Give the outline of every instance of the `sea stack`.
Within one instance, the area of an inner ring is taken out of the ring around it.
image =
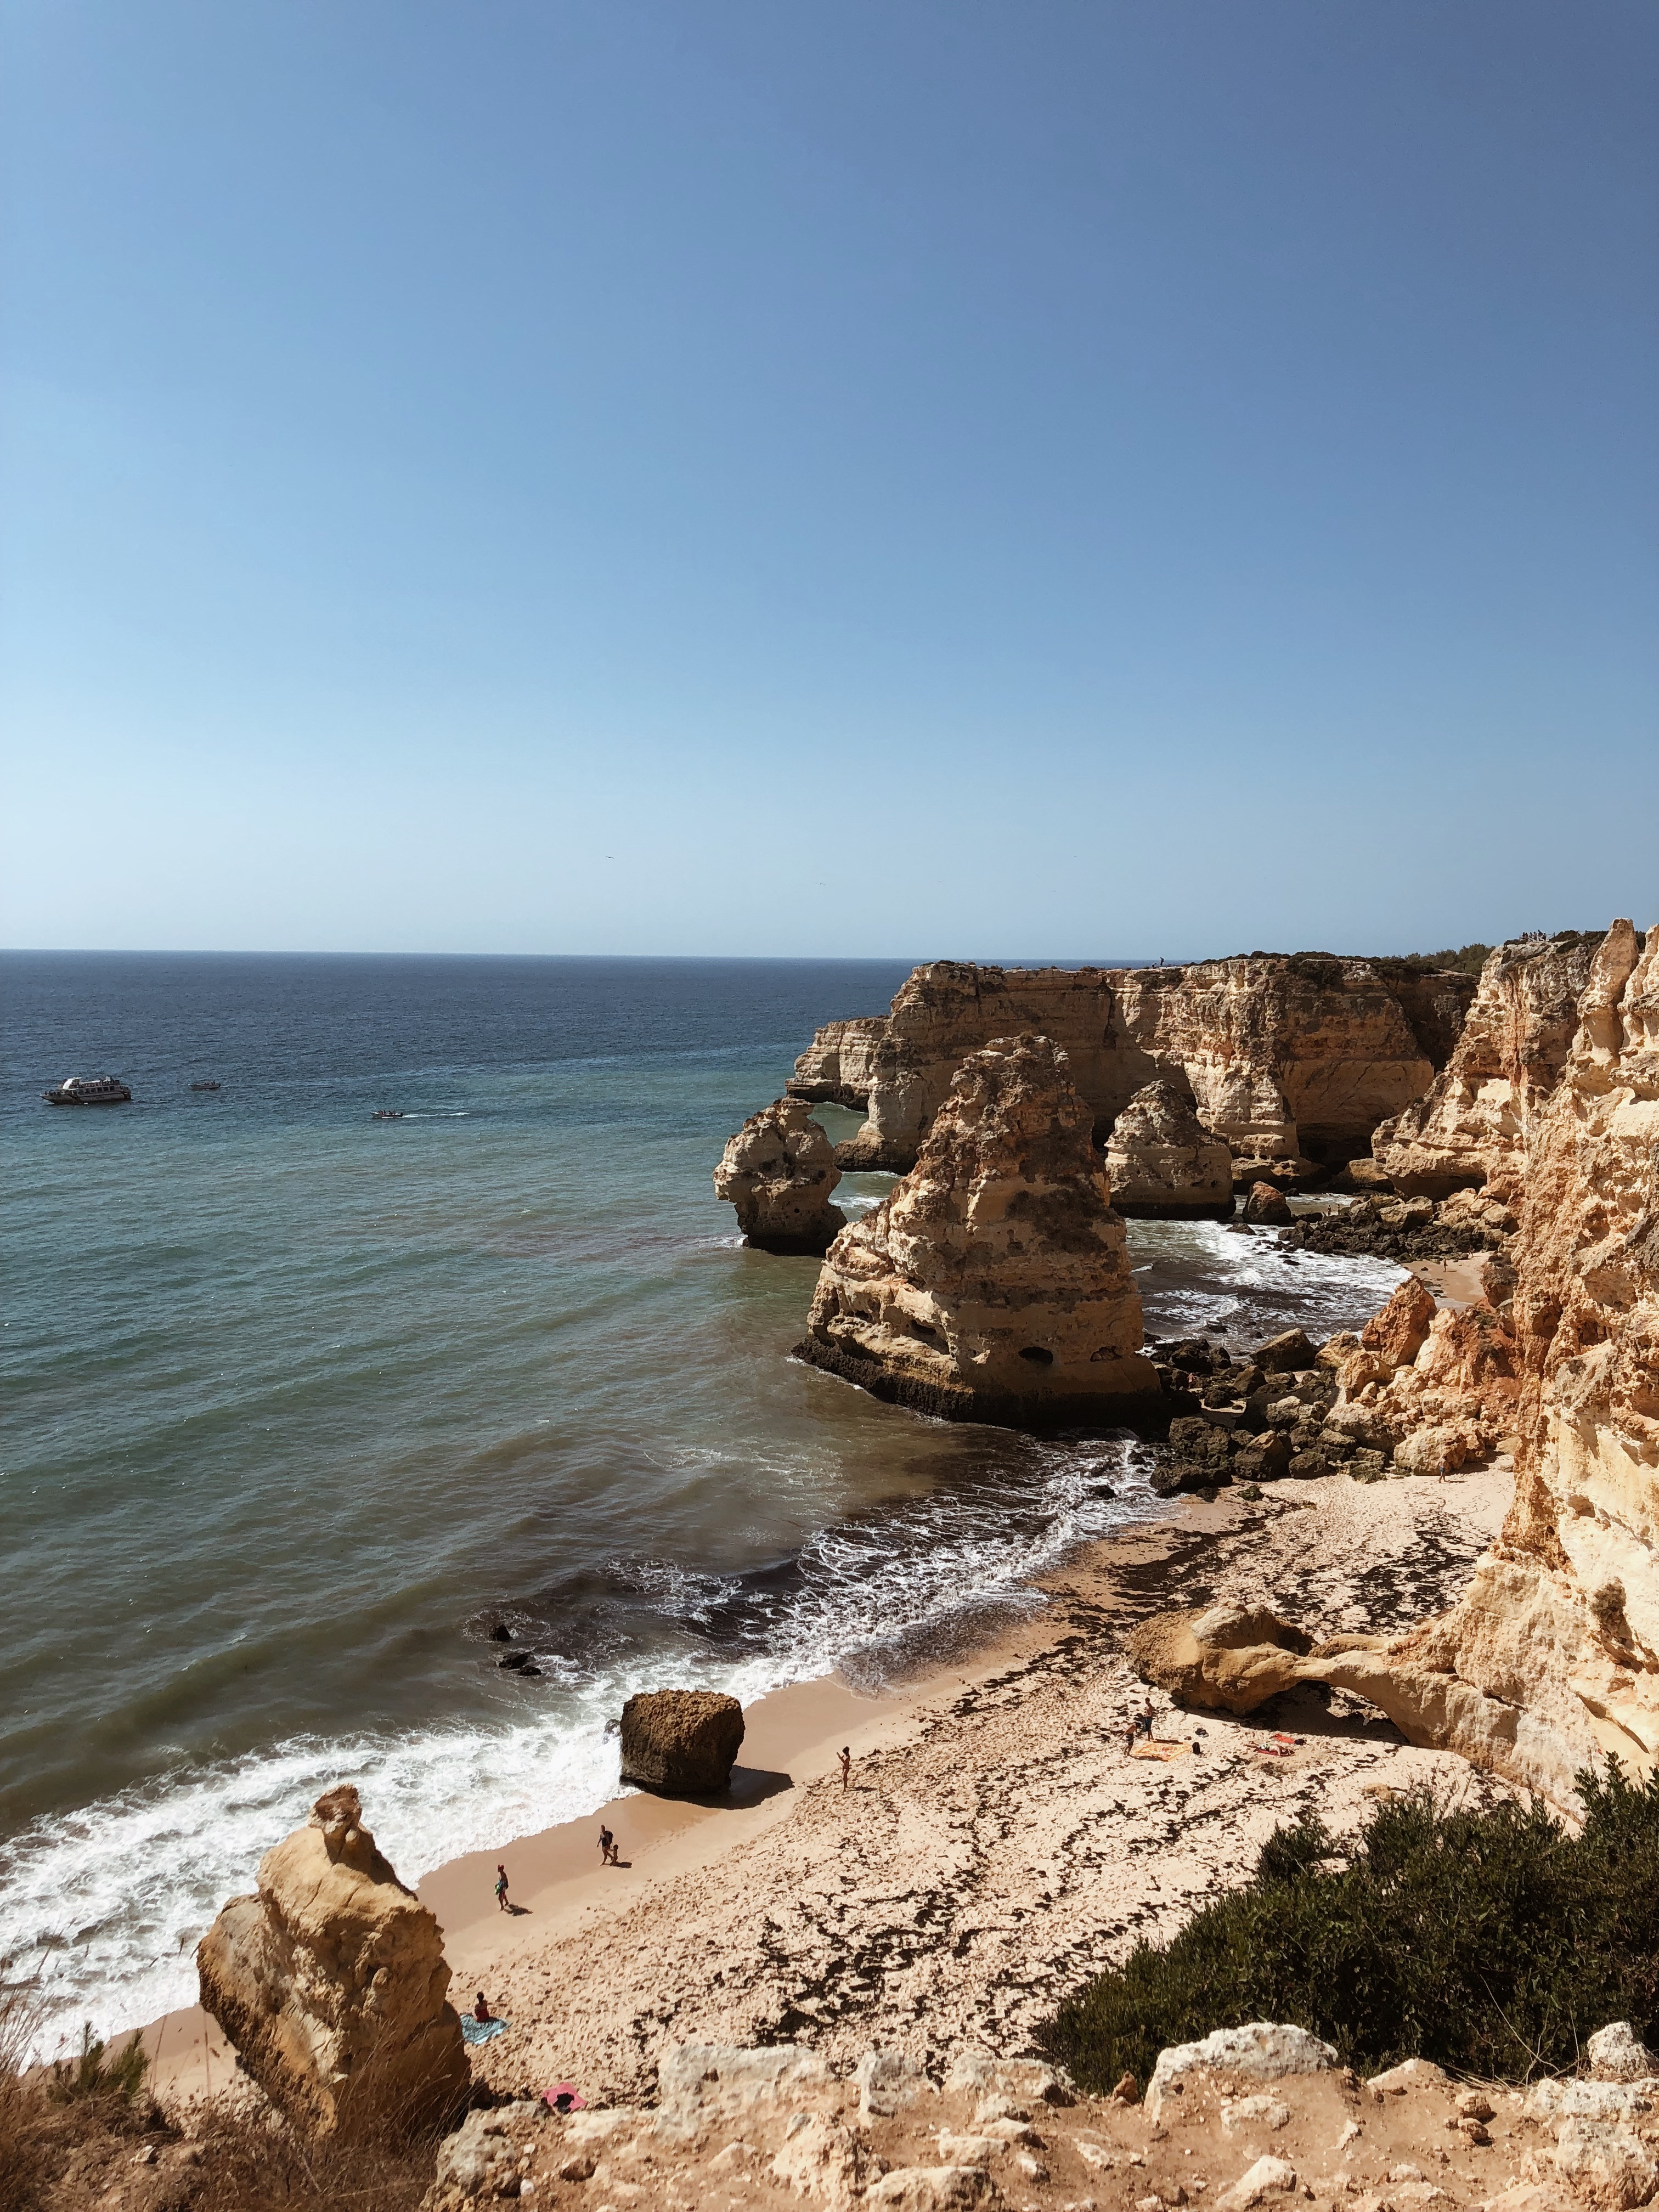
[[[1190,1096],[1176,1082],[1160,1079],[1137,1091],[1114,1124],[1106,1150],[1106,1166],[1114,1208],[1127,1218],[1231,1218],[1233,1210],[1233,1164],[1228,1144],[1200,1123]]]
[[[874,1211],[841,1232],[828,1252],[798,1356],[885,1398],[937,1417],[1028,1427],[1122,1416],[1159,1401],[1158,1378],[1142,1354],[1142,1308],[1126,1257],[1124,1231],[1091,1137],[1095,1113],[1073,1084],[1066,1054],[1045,1036],[995,1039],[958,1066],[912,1170]]]
[[[201,2003],[224,2030],[248,2074],[297,2126],[316,2136],[390,2130],[413,2135],[450,2124],[465,2101],[471,2077],[457,2013],[447,2000],[450,1975],[437,1920],[402,1884],[363,1824],[357,1790],[343,1785],[318,1800],[309,1823],[269,1851],[259,1864],[257,1893],[227,1903],[197,1950]]]
[[[830,1200],[841,1176],[832,1142],[801,1099],[785,1097],[751,1116],[728,1141],[713,1176],[716,1195],[733,1205],[746,1243],[773,1253],[822,1255],[845,1223],[845,1216]]]
[[[634,1694],[625,1703],[621,1719],[621,1781],[670,1796],[716,1796],[726,1790],[745,1730],[741,1704],[732,1696],[703,1691],[669,1690]]]

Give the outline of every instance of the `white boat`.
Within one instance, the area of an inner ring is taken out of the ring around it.
[[[130,1102],[132,1095],[129,1087],[119,1079],[108,1074],[89,1077],[72,1076],[43,1093],[44,1102],[55,1106],[94,1106]]]

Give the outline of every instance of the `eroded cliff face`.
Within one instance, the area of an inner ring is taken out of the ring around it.
[[[1244,1711],[1295,1680],[1322,1680],[1370,1698],[1415,1741],[1452,1749],[1567,1806],[1579,1770],[1609,1753],[1640,1772],[1659,1762],[1659,929],[1642,939],[1621,921],[1578,963],[1573,1035],[1563,1046],[1554,1028],[1560,952],[1526,955],[1550,964],[1529,980],[1502,953],[1482,981],[1487,1004],[1516,1014],[1511,1035],[1534,1042],[1508,1061],[1519,1076],[1483,1128],[1492,1175],[1520,1216],[1500,1298],[1431,1316],[1422,1294],[1406,1285],[1360,1338],[1334,1344],[1344,1400],[1330,1419],[1376,1429],[1406,1472],[1425,1473],[1490,1450],[1501,1431],[1516,1437],[1516,1491],[1500,1540],[1480,1564],[1460,1604],[1391,1646],[1372,1638],[1344,1638],[1316,1649],[1251,1621],[1170,1615],[1147,1627],[1136,1655],[1152,1677],[1195,1699]],[[1553,1052],[1557,1078],[1546,1092],[1530,1075]]]
[[[250,2075],[299,2127],[318,2134],[375,2129],[411,2134],[450,2123],[468,2094],[471,2075],[458,2015],[447,1999],[450,1974],[436,1918],[400,1883],[363,1823],[357,1791],[345,1785],[319,1799],[309,1824],[270,1850],[258,1865],[257,1893],[227,1904],[197,1949],[202,2005],[222,2026]]]
[[[789,1096],[811,1103],[830,1103],[861,1111],[866,1108],[873,1079],[873,1055],[887,1033],[887,1017],[854,1018],[824,1024],[817,1030],[811,1046],[797,1059],[794,1073],[785,1086]]]
[[[1371,1143],[1374,1157],[1400,1194],[1442,1199],[1462,1188],[1490,1188],[1493,1195],[1509,1200],[1526,1156],[1533,1120],[1552,1094],[1572,1047],[1581,1000],[1599,940],[1574,934],[1551,940],[1524,939],[1497,948],[1488,959],[1452,1055],[1425,1093],[1377,1127]]]
[[[1423,1039],[1441,1043],[1472,983],[1460,976],[1413,979],[1415,1029],[1396,991],[1368,961],[1262,955],[1160,970],[1014,969],[938,962],[916,969],[896,997],[885,1024],[829,1024],[798,1064],[793,1093],[849,1103],[867,1078],[867,1121],[841,1152],[842,1165],[908,1170],[962,1060],[998,1035],[1046,1034],[1066,1052],[1077,1089],[1091,1107],[1099,1142],[1136,1092],[1158,1079],[1172,1080],[1195,1099],[1200,1120],[1230,1147],[1243,1176],[1289,1169],[1305,1155],[1333,1162],[1366,1151],[1374,1128],[1427,1089],[1437,1065]]]
[[[1158,1377],[1141,1354],[1142,1310],[1126,1255],[1124,1231],[1091,1140],[1093,1111],[1073,1083],[1067,1055],[1046,1036],[997,1038],[961,1063],[912,1169],[874,1211],[842,1231],[827,1254],[799,1356],[886,1397],[936,1416],[1036,1426],[1158,1403]]]
[[[1201,1124],[1190,1097],[1174,1082],[1160,1080],[1135,1093],[1114,1124],[1106,1152],[1106,1170],[1115,1208],[1127,1218],[1231,1218],[1233,1211],[1233,1164],[1227,1145]]]

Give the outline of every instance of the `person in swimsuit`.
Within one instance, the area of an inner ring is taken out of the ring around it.
[[[844,1793],[850,1785],[850,1747],[843,1747],[839,1754],[842,1787]]]
[[[494,1887],[499,1910],[505,1912],[510,1910],[507,1899],[508,1880],[504,1864],[498,1863],[496,1881]]]
[[[478,2022],[487,2024],[493,2017],[483,1991],[477,1992],[472,2016]]]
[[[601,1853],[602,1865],[618,1863],[615,1838],[609,1828],[602,1825],[599,1833],[599,1844]]]

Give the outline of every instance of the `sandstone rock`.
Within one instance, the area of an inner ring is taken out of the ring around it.
[[[832,2207],[848,2206],[863,2191],[869,2160],[868,2146],[835,2119],[822,2114],[797,2113],[791,2117],[781,2148],[773,2161],[772,2173],[797,2193]]]
[[[899,2167],[870,2185],[865,2192],[864,2203],[894,2208],[894,2212],[955,2212],[992,2202],[996,2193],[987,2172],[977,2166],[943,2166],[933,2167]]]
[[[1257,1225],[1289,1226],[1294,1219],[1285,1197],[1274,1184],[1257,1181],[1249,1188],[1243,1211],[1245,1221]]]
[[[1589,2037],[1585,2051],[1595,2079],[1624,2082],[1659,2076],[1659,2058],[1642,2043],[1629,2021],[1614,2021]]]
[[[825,1024],[816,1032],[812,1045],[797,1060],[794,1073],[785,1086],[789,1096],[811,1103],[833,1103],[854,1109],[866,1109],[872,1082],[874,1054],[887,1035],[888,1023],[885,1016],[842,1020]]]
[[[465,2101],[471,2079],[458,2015],[446,1998],[450,1978],[436,1919],[399,1881],[364,1825],[356,1790],[343,1785],[318,1800],[310,1823],[266,1853],[258,1868],[257,1893],[227,1904],[197,1949],[201,2002],[223,2028],[249,2075],[296,2124],[313,2133],[352,2134],[368,2128],[417,2130],[447,2121]]]
[[[1137,1091],[1115,1121],[1106,1149],[1106,1169],[1115,1208],[1126,1218],[1231,1218],[1233,1212],[1233,1160],[1225,1143],[1203,1127],[1183,1086],[1163,1079]]]
[[[1560,2124],[1554,2155],[1555,2168],[1582,2203],[1616,2212],[1646,2204],[1659,2184],[1659,2161],[1635,2130],[1621,2122],[1571,2118]]]
[[[1437,2063],[1420,2057],[1411,2058],[1369,2078],[1365,2086],[1378,2101],[1389,2096],[1402,2096],[1416,2090],[1445,2087],[1448,2076]]]
[[[1600,2121],[1628,2120],[1650,2111],[1653,2100],[1645,2081],[1583,2080],[1565,2077],[1547,2079],[1535,2083],[1527,2093],[1523,2108],[1527,2118],[1556,2124],[1566,2118],[1584,2118]]]
[[[821,1255],[845,1222],[845,1215],[829,1201],[841,1176],[832,1142],[801,1099],[787,1097],[751,1116],[729,1141],[713,1176],[716,1194],[735,1206],[739,1227],[747,1243],[771,1252]]]
[[[1285,2160],[1266,2155],[1257,2160],[1218,2201],[1229,2212],[1248,2212],[1249,2208],[1272,2202],[1274,2198],[1291,2195],[1298,2186],[1296,2170]]]
[[[1091,1142],[1091,1113],[1072,1084],[1066,1056],[1047,1037],[999,1039],[961,1065],[914,1169],[876,1209],[842,1231],[827,1255],[798,1356],[889,1398],[935,1416],[1031,1425],[1108,1415],[1157,1403],[1157,1377],[1141,1353],[1141,1307],[1126,1257],[1124,1233]]]
[[[1391,981],[1365,960],[1253,956],[1162,970],[1009,969],[941,961],[916,969],[897,994],[886,1023],[828,1024],[798,1064],[791,1094],[851,1102],[867,1092],[869,1117],[859,1137],[841,1150],[842,1164],[908,1171],[962,1061],[997,1037],[1027,1032],[1048,1036],[1069,1054],[1076,1083],[1103,1133],[1148,1083],[1167,1077],[1195,1099],[1199,1120],[1242,1160],[1285,1165],[1297,1180],[1320,1172],[1301,1152],[1346,1160],[1366,1147],[1377,1124],[1422,1095],[1443,1060],[1468,982],[1461,977]]]
[[[1165,2048],[1159,2054],[1146,2094],[1145,2110],[1147,2119],[1157,2125],[1164,2112],[1166,2100],[1179,2095],[1188,2076],[1202,2068],[1267,2081],[1316,2073],[1336,2065],[1336,2050],[1304,2029],[1291,2024],[1255,2022],[1235,2028],[1218,2030],[1194,2043]]]
[[[1453,1054],[1426,1093],[1376,1129],[1373,1156],[1398,1191],[1443,1199],[1461,1188],[1488,1186],[1495,1196],[1508,1196],[1515,1186],[1535,1117],[1558,1080],[1573,1043],[1578,1006],[1597,948],[1594,940],[1571,935],[1546,943],[1527,940],[1500,946],[1489,957]]]
[[[1251,1362],[1265,1376],[1283,1376],[1310,1369],[1316,1363],[1315,1349],[1301,1328],[1291,1328],[1273,1338],[1252,1352]]]
[[[903,2053],[872,2048],[862,2056],[852,2075],[859,2088],[860,2117],[866,2120],[887,2117],[931,2093],[931,2084],[919,2062]]]
[[[1426,1340],[1437,1312],[1434,1297],[1417,1278],[1409,1276],[1400,1285],[1387,1304],[1360,1331],[1360,1345],[1385,1375],[1413,1360]]]
[[[624,1705],[621,1725],[621,1779],[662,1795],[682,1796],[713,1796],[725,1791],[745,1731],[741,1705],[736,1698],[704,1691],[669,1690],[634,1694]]]

